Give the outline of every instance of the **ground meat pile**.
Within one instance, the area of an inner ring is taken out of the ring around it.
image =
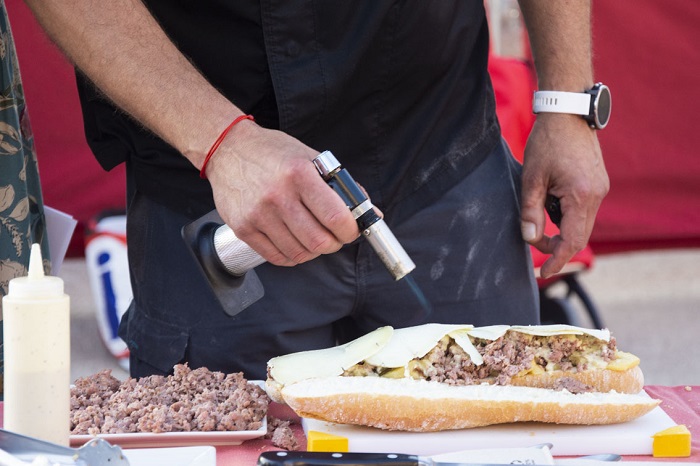
[[[247,381],[241,373],[227,374],[202,368],[192,370],[186,365],[176,365],[172,376],[151,376],[138,379],[130,378],[122,382],[111,375],[111,371],[106,370],[89,377],[78,379],[71,391],[71,434],[90,434],[88,435],[145,432],[222,431],[240,431],[257,430],[262,427],[270,400],[262,388]]]
[[[583,351],[593,352],[600,360],[609,361],[615,358],[616,342],[613,337],[607,342],[585,335],[575,337],[568,335],[558,335],[546,337],[528,335],[520,332],[509,332],[494,341],[475,338],[471,341],[483,359],[483,364],[476,365],[465,351],[449,336],[443,337],[433,349],[423,357],[412,360],[408,367],[411,377],[455,385],[468,385],[486,383],[508,385],[512,377],[535,366],[573,372],[585,370],[589,365]],[[398,371],[370,365],[363,362],[348,369],[344,375],[353,376],[366,376],[403,377],[403,367]],[[568,377],[557,389],[566,389],[574,393],[588,392],[591,388]]]

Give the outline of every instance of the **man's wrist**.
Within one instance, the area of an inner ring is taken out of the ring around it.
[[[611,94],[609,88],[601,83],[597,83],[589,89],[582,92],[575,92],[553,91],[549,90],[537,91],[533,94],[533,112],[537,114],[542,113],[554,113],[580,115],[592,128],[603,129],[609,122],[611,111]]]

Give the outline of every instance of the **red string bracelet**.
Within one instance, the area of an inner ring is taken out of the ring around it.
[[[211,147],[208,152],[205,158],[202,166],[200,170],[200,178],[205,179],[207,178],[205,172],[207,166],[211,158],[222,142],[230,130],[237,124],[242,121],[247,119],[255,121],[253,115],[241,115],[233,120],[222,132]]]

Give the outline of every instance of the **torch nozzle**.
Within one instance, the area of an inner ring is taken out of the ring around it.
[[[391,273],[395,280],[399,280],[415,269],[415,265],[387,225],[383,219],[380,219],[361,232],[368,241],[380,258],[389,272]]]

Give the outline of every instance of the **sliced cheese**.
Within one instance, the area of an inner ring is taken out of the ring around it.
[[[366,359],[381,349],[389,342],[394,331],[393,327],[387,326],[380,328],[346,344],[330,348],[293,353],[271,359],[268,363],[268,368],[271,376],[279,383],[284,385],[311,378],[322,377],[339,376],[348,368]]]
[[[473,329],[472,325],[456,325],[431,323],[419,326],[395,329],[389,342],[378,351],[364,360],[371,365],[389,368],[404,367],[414,358],[422,358],[446,335],[452,332],[465,329]]]
[[[472,337],[487,340],[494,341],[503,336],[511,327],[507,325],[495,325],[491,326],[475,327],[468,332]]]
[[[590,329],[568,325],[558,324],[554,324],[552,325],[528,326],[513,326],[509,329],[530,335],[541,336],[564,335],[579,335],[586,334],[603,341],[610,341],[610,333],[608,329]]]
[[[685,425],[677,425],[659,432],[653,435],[653,446],[652,451],[654,457],[689,457],[691,453],[691,434]]]
[[[482,356],[473,344],[470,338],[470,330],[465,329],[450,332],[449,336],[454,339],[455,343],[461,347],[469,356],[472,362],[477,366],[483,364],[484,361]]]

